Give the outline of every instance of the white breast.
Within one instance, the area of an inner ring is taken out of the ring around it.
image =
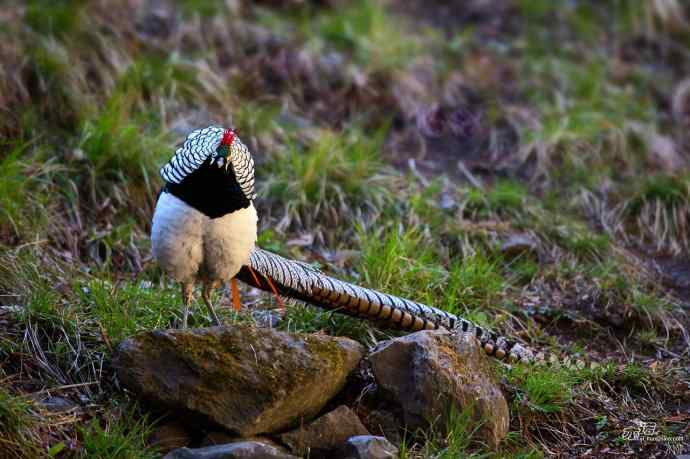
[[[157,204],[154,214],[152,232],[152,241],[153,255],[164,270],[179,282],[190,282],[199,277],[209,280],[229,281],[248,260],[256,242],[257,232],[257,214],[253,205],[236,211],[215,219],[210,218],[169,193],[162,193]]]
[[[208,219],[205,228],[203,244],[204,259],[203,266],[203,275],[208,276],[209,280],[229,281],[240,270],[241,266],[248,263],[250,254],[254,247],[257,237],[257,213],[252,203],[249,207],[235,211],[215,219]]]

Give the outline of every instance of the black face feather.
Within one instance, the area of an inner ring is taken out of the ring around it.
[[[251,202],[244,194],[237,181],[232,167],[218,167],[208,158],[202,165],[188,175],[178,184],[167,182],[162,192],[169,192],[194,208],[211,218],[217,218],[240,209],[247,208]]]

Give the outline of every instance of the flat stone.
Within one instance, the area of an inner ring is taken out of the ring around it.
[[[230,327],[216,327],[200,329],[148,331],[123,341],[114,356],[113,363],[122,384],[143,398],[173,409],[179,408],[200,414],[242,437],[250,437],[258,434],[284,431],[311,419],[342,389],[349,374],[357,365],[363,354],[363,347],[351,339],[315,334],[290,334],[272,329],[237,324]]]
[[[198,447],[205,447],[217,445],[223,445],[233,443],[252,441],[275,447],[281,450],[285,450],[284,446],[280,445],[271,438],[263,436],[259,436],[248,438],[242,438],[228,434],[227,432],[213,431],[206,434]]]
[[[496,447],[506,435],[509,427],[509,412],[507,403],[496,381],[494,372],[487,358],[477,345],[476,339],[465,334],[456,334],[443,330],[419,332],[380,343],[369,356],[375,381],[393,402],[400,407],[406,427],[411,430],[426,428],[435,423],[435,428],[443,429],[443,423],[438,423],[438,419],[446,419],[452,407],[456,410],[471,409],[475,420],[483,423],[477,434],[484,442]]]
[[[165,456],[164,459],[298,459],[298,457],[288,454],[284,449],[265,443],[251,440],[220,445],[209,446],[202,448],[180,448],[172,451]]]
[[[348,438],[359,435],[368,435],[369,433],[355,413],[346,406],[342,405],[303,427],[280,435],[280,440],[288,446],[293,453],[308,456],[312,459],[323,457],[331,457],[335,450],[343,448]]]
[[[398,448],[391,443],[384,437],[367,435],[352,437],[348,439],[346,448],[345,459],[394,459],[398,457]]]

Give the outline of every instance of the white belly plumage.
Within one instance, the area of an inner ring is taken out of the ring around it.
[[[208,282],[217,281],[229,281],[240,269],[242,265],[247,264],[257,238],[257,214],[253,205],[214,219],[208,217],[171,194],[164,191],[160,196],[154,213],[152,231],[152,242],[153,254],[162,268],[178,281],[183,283],[192,282],[198,278]]]

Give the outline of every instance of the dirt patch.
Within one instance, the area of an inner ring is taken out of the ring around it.
[[[392,134],[387,149],[391,161],[398,169],[415,168],[428,177],[445,174],[454,179],[474,181],[469,171],[488,173],[500,168],[517,148],[518,136],[513,127],[506,122],[500,120],[492,124],[488,123],[482,108],[469,105],[443,106],[435,105],[427,109],[419,109],[414,123]]]
[[[480,36],[488,38],[500,35],[513,35],[517,33],[518,25],[515,19],[517,12],[515,6],[510,4],[512,2],[496,2],[489,0],[473,0],[461,2],[438,0],[428,1],[415,0],[411,1],[397,1],[392,6],[393,11],[406,15],[418,21],[438,28],[450,33],[459,31],[471,25]]]
[[[690,260],[682,256],[676,257],[657,257],[652,260],[652,264],[660,275],[662,284],[666,287],[670,288],[677,297],[683,301],[686,309],[690,309]]]

